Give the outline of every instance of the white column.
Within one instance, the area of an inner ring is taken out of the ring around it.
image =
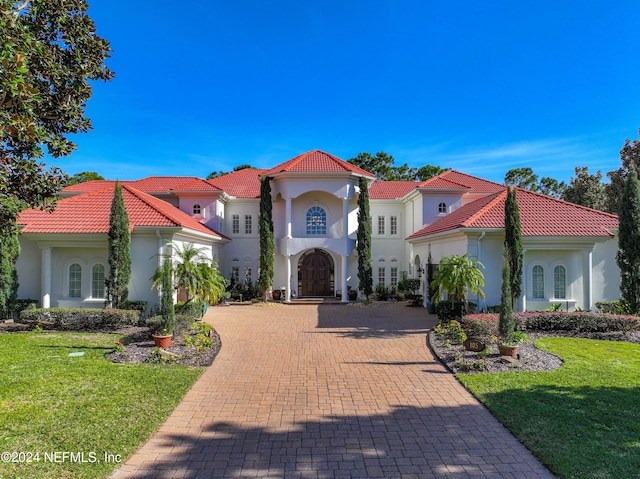
[[[286,226],[287,230],[286,237],[288,238],[292,238],[292,205],[291,198],[286,198]]]
[[[585,295],[583,308],[588,310],[592,308],[593,287],[592,282],[592,256],[593,250],[585,251],[585,276],[584,274],[585,282]]]
[[[291,301],[291,270],[292,272],[291,263],[291,256],[287,254],[286,258],[287,268],[287,277],[285,299],[286,303]]]
[[[527,279],[526,269],[526,265],[525,256],[527,250],[523,248],[522,257],[522,275],[521,288],[522,310],[523,312],[526,311],[527,284],[526,277]]]
[[[42,308],[49,309],[51,306],[50,299],[51,301],[51,272],[52,268],[51,263],[51,247],[46,247],[42,249],[41,260],[41,300]]]
[[[342,293],[341,302],[348,302],[347,280],[348,266],[348,258],[347,254],[349,246],[349,198],[343,198],[343,235],[345,243],[345,252],[341,256],[341,274],[342,272],[341,281],[341,291]]]

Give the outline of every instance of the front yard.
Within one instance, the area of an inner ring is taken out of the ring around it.
[[[146,441],[172,411],[203,370],[171,364],[114,364],[104,357],[121,337],[113,334],[58,332],[0,334],[0,452],[4,452],[0,466],[0,477],[31,478],[59,477],[90,478],[104,477],[120,465],[124,459]]]

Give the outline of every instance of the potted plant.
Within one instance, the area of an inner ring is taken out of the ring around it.
[[[161,322],[159,327],[152,335],[155,345],[160,348],[166,348],[170,346],[175,326],[175,312],[173,298],[173,270],[170,258],[166,257],[162,267],[162,273],[161,290],[162,294],[161,299]]]
[[[499,342],[498,347],[499,352],[501,356],[506,356],[517,357],[518,346],[520,343],[524,343],[528,341],[528,336],[522,331],[515,331],[506,338]]]
[[[352,287],[350,286],[348,286],[348,300],[351,301],[356,301],[357,299],[358,294],[357,290],[352,289]]]

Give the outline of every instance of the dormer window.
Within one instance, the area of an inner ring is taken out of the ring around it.
[[[193,207],[193,214],[196,215],[200,215],[201,213],[201,206],[199,204],[195,204]]]
[[[447,208],[446,203],[442,202],[438,204],[438,213],[441,214],[446,214],[447,212]]]

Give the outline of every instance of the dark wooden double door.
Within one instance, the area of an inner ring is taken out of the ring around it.
[[[331,285],[332,266],[330,257],[322,252],[315,252],[306,255],[301,261],[300,267],[301,271],[301,280],[302,286],[301,296],[332,296]]]

